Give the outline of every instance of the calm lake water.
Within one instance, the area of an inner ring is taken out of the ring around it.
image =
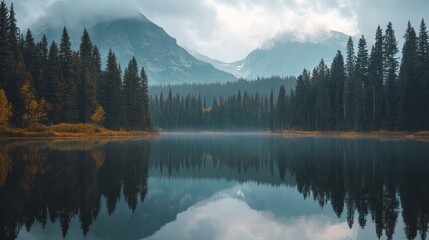
[[[403,139],[351,139],[312,137],[287,138],[277,135],[253,134],[190,134],[170,133],[154,138],[126,140],[58,140],[52,141],[28,140],[0,141],[0,239],[142,239],[378,239],[401,239],[426,238],[429,218],[429,143]]]

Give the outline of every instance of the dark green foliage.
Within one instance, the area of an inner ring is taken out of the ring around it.
[[[367,93],[369,88],[368,77],[368,53],[366,41],[363,35],[359,40],[358,49],[355,66],[355,73],[352,79],[352,94],[354,101],[352,113],[354,120],[354,130],[366,130],[366,116],[367,112],[366,105]]]
[[[149,96],[148,89],[149,87],[147,73],[146,75],[145,71],[143,66],[141,69],[140,77],[142,82],[141,81],[142,98],[141,102],[142,108],[140,114],[143,114],[143,129],[147,130],[151,129],[151,118],[149,104]],[[201,106],[202,102],[201,103],[201,98],[199,95],[197,103]],[[199,114],[195,116],[193,117],[195,118],[197,122],[201,116]]]
[[[206,99],[209,106],[211,105],[213,98],[217,98],[221,95],[225,98],[237,94],[240,90],[242,98],[245,90],[249,95],[255,95],[257,91],[262,96],[269,96],[272,89],[275,89],[273,97],[277,99],[278,90],[283,84],[288,95],[296,86],[296,77],[284,77],[274,76],[266,78],[260,78],[253,80],[240,79],[236,81],[224,83],[192,83],[176,85],[174,84],[170,85],[153,85],[149,87],[149,92],[152,97],[158,96],[162,93],[166,94],[171,88],[173,95],[178,94],[182,96],[185,96],[189,94],[194,96],[201,95],[202,99]]]
[[[121,74],[116,58],[115,54],[110,50],[107,59],[107,64],[106,68],[103,73],[100,83],[98,86],[98,93],[100,104],[102,105],[106,112],[105,126],[110,129],[114,129],[116,130],[120,129],[123,118],[122,105],[123,101],[122,96],[122,85]]]
[[[344,94],[346,74],[345,75],[344,60],[342,54],[339,50],[332,63],[331,67],[331,71],[330,82],[333,86],[334,94],[334,102],[333,108],[335,111],[335,120],[334,125],[337,130],[345,128],[344,127]]]
[[[384,37],[380,26],[376,32],[375,42],[369,57],[365,37],[363,35],[359,40],[356,57],[351,37],[347,44],[346,66],[339,51],[332,64],[331,69],[327,68],[323,61],[314,69],[311,77],[306,70],[298,77],[296,91],[292,91],[289,96],[277,103],[277,110],[287,109],[280,123],[286,122],[289,124],[281,124],[283,129],[296,128],[306,130],[348,130],[363,131],[385,129],[396,130],[418,130],[427,129],[428,121],[428,91],[429,50],[428,35],[424,21],[422,21],[418,38],[410,23],[405,36],[405,43],[402,51],[403,55],[398,78],[397,44],[392,24],[389,22]]]
[[[385,87],[384,91],[385,97],[384,96],[386,106],[385,107],[386,111],[385,116],[385,127],[390,130],[395,129],[395,124],[397,100],[398,92],[397,84],[398,59],[396,55],[398,52],[397,42],[391,21],[387,26],[383,40],[383,63],[384,79]]]
[[[423,107],[421,122],[421,127],[425,128],[429,128],[429,38],[427,28],[424,19],[422,19],[419,32],[418,39],[417,47],[418,55],[418,70],[417,74],[419,84],[422,86],[422,91],[420,95],[419,102],[424,103],[422,107]]]
[[[313,106],[311,100],[311,92],[312,94],[310,83],[310,77],[311,79],[310,73],[305,69],[302,74],[298,77],[297,84],[295,92],[295,109],[294,113],[295,119],[294,117],[295,123],[297,128],[310,129],[312,122],[311,115]]]
[[[200,96],[188,95],[187,96],[173,95],[170,90],[166,99],[162,95],[153,97],[150,99],[151,114],[154,126],[170,130],[182,129],[193,130],[236,130],[257,129],[264,130],[268,127],[266,121],[262,116],[268,116],[270,111],[268,108],[268,100],[262,105],[262,96],[258,93],[250,95],[246,92],[243,93],[239,92],[224,99],[220,95],[218,98],[214,98],[210,109],[206,107]],[[276,112],[274,102],[272,108],[274,113]],[[268,99],[266,95],[264,99]]]
[[[355,67],[355,59],[354,46],[352,38],[350,37],[347,43],[346,67],[346,77],[344,95],[344,129],[350,129],[352,128],[353,110],[353,104],[354,100],[353,95],[353,87]]]
[[[273,90],[271,90],[269,103],[269,107],[268,111],[269,115],[269,129],[272,131],[274,131],[274,101]]]
[[[417,39],[416,32],[409,21],[405,36],[404,34],[405,41],[402,52],[403,56],[402,55],[399,77],[399,97],[398,112],[397,125],[398,129],[418,129],[420,121],[423,104],[419,103],[419,95],[422,94],[422,85],[419,81],[417,74],[418,61],[417,54]]]
[[[9,14],[7,6],[5,2],[3,0],[0,4],[0,45],[2,52],[6,50],[8,42],[8,14]]]
[[[132,58],[124,72],[124,89],[123,93],[125,102],[125,114],[126,118],[125,127],[128,129],[144,129],[143,122],[144,124],[144,111],[142,105],[143,100],[142,81],[141,77],[139,76],[139,72],[136,60],[135,58]]]
[[[81,39],[79,55],[80,53],[80,81],[77,86],[77,90],[79,98],[78,100],[79,120],[80,122],[89,123],[91,116],[94,112],[98,103],[97,98],[97,79],[99,72],[96,65],[94,55],[93,46],[90,38],[88,33],[85,28]]]
[[[285,129],[286,125],[286,103],[287,105],[286,98],[286,92],[284,87],[283,84],[280,88],[278,96],[277,101],[275,112],[275,128],[278,129]]]
[[[0,5],[0,87],[5,90],[8,100],[13,104],[14,112],[11,120],[12,126],[22,126],[23,115],[25,111],[24,102],[20,93],[20,89],[25,81],[29,81],[34,88],[35,100],[45,99],[49,104],[48,120],[42,123],[54,124],[62,122],[69,123],[89,123],[99,101],[106,110],[106,127],[118,130],[125,126],[129,129],[144,129],[149,130],[151,126],[151,118],[149,110],[148,79],[143,68],[140,74],[134,58],[131,70],[134,80],[133,86],[127,88],[132,94],[123,94],[122,87],[121,70],[117,63],[113,52],[109,53],[106,70],[101,72],[101,57],[97,47],[92,44],[89,34],[85,29],[82,36],[79,51],[73,51],[70,37],[66,28],[64,26],[59,47],[54,41],[49,47],[47,38],[43,36],[41,40],[36,43],[30,30],[24,36],[20,34],[16,24],[15,15],[12,4],[9,11],[3,0]],[[124,105],[125,96],[133,96],[132,102],[128,106],[132,105],[128,110]],[[131,119],[127,119],[125,113],[129,115]]]
[[[348,38],[346,58],[338,51],[330,67],[322,59],[311,73],[306,70],[296,79],[292,77],[288,78],[274,77],[248,81],[243,79],[223,84],[193,84],[158,86],[149,87],[147,76],[144,68],[139,69],[135,58],[131,59],[121,80],[121,69],[113,52],[108,53],[106,70],[101,71],[101,57],[97,47],[93,45],[88,32],[84,30],[78,51],[73,51],[67,29],[63,29],[60,46],[52,43],[49,49],[46,36],[36,43],[30,30],[23,37],[17,27],[13,5],[8,9],[5,3],[0,3],[0,87],[4,89],[8,99],[13,105],[15,111],[11,122],[13,126],[22,126],[22,116],[25,109],[19,90],[27,79],[34,86],[37,99],[45,98],[51,105],[47,123],[70,122],[90,122],[90,118],[99,103],[106,111],[105,125],[112,129],[150,129],[153,121],[156,126],[169,129],[188,128],[205,129],[246,129],[251,128],[275,130],[301,129],[306,130],[349,130],[364,131],[384,129],[397,130],[413,130],[428,129],[429,122],[429,36],[423,19],[418,36],[409,22],[405,36],[400,69],[398,65],[398,49],[395,35],[391,22],[387,26],[384,34],[379,26],[376,31],[375,43],[368,55],[368,48],[364,35],[359,39],[356,55],[352,38]],[[168,92],[167,98],[163,93]]]
[[[367,111],[367,120],[369,124],[369,129],[376,130],[380,129],[382,125],[382,120],[384,116],[384,112],[383,108],[384,106],[383,73],[383,35],[380,26],[378,26],[375,39],[376,40],[375,44],[372,48],[369,60],[368,77],[368,87],[366,107]]]
[[[62,99],[63,103],[61,115],[61,121],[66,122],[73,123],[77,123],[79,115],[76,98],[77,92],[77,80],[80,78],[76,78],[73,66],[74,62],[73,57],[73,51],[72,53],[70,38],[67,30],[64,26],[63,33],[61,39],[59,55],[60,55],[60,60],[62,79],[63,84]]]
[[[46,70],[46,79],[48,88],[47,89],[46,101],[51,105],[51,110],[49,113],[49,119],[51,123],[59,123],[61,120],[61,113],[63,106],[62,95],[64,86],[61,72],[60,59],[59,52],[57,44],[53,41],[51,44],[49,51],[48,62]]]

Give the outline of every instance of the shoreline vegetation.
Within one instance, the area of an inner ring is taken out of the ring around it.
[[[5,127],[0,129],[0,139],[23,138],[81,138],[104,137],[142,137],[155,136],[159,135],[159,132],[155,130],[146,131],[134,130],[122,130],[116,131],[107,129],[103,127],[92,124],[82,124],[84,123],[75,124],[61,123],[63,124],[51,125],[53,126],[38,125],[32,128],[17,128]]]
[[[282,135],[288,137],[318,137],[322,136],[329,137],[357,138],[364,137],[376,138],[389,137],[395,138],[397,137],[401,138],[416,139],[425,139],[429,140],[429,131],[393,131],[385,130],[361,132],[362,131],[311,131],[289,130],[280,131]]]

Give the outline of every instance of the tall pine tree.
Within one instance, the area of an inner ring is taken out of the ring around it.
[[[124,89],[123,94],[125,99],[125,103],[126,129],[141,129],[141,118],[139,108],[139,102],[141,99],[142,94],[141,87],[141,79],[139,76],[137,63],[135,58],[133,57],[130,61],[127,68],[125,69],[124,76]],[[172,101],[173,101],[171,92],[170,91],[168,101],[170,106],[172,106]]]
[[[368,80],[368,55],[367,44],[363,34],[359,40],[358,47],[355,69],[355,80],[353,85],[354,91],[355,104],[354,127],[355,130],[366,130],[367,128],[366,124],[367,120],[367,100],[370,87]]]
[[[333,82],[335,89],[334,87],[335,92],[334,99],[335,121],[335,127],[337,131],[344,129],[344,94],[346,74],[345,73],[344,60],[341,51],[338,51],[332,63],[331,68],[331,82]]]
[[[151,118],[149,106],[149,95],[148,90],[149,86],[148,77],[143,67],[142,66],[140,75],[142,87],[141,86],[142,92],[142,104],[143,124],[143,130],[147,130],[151,129]],[[202,98],[198,97],[199,105],[201,105],[201,99]],[[195,119],[199,116],[194,116]],[[198,108],[201,109],[201,106]]]
[[[418,52],[418,79],[419,83],[422,87],[422,91],[420,97],[419,102],[424,103],[421,122],[421,127],[429,128],[429,40],[427,28],[424,19],[422,19],[420,27],[417,46]]]
[[[79,101],[78,100],[79,118],[80,122],[89,123],[91,116],[94,112],[98,103],[97,100],[96,86],[97,84],[97,69],[94,64],[93,51],[93,46],[88,33],[86,29],[84,29],[83,36],[82,34],[79,55],[80,53],[80,65],[81,69],[80,74],[80,83],[78,87],[78,91]]]
[[[99,97],[100,104],[102,105],[106,112],[105,126],[110,129],[118,130],[121,126],[122,110],[123,99],[122,98],[122,85],[121,74],[116,58],[115,54],[110,50],[107,57],[107,63],[106,68],[103,73],[102,80],[99,85],[98,88],[100,92]]]
[[[352,125],[354,113],[354,101],[355,103],[353,88],[353,84],[355,80],[355,57],[353,40],[350,36],[347,43],[346,67],[346,76],[344,96],[344,115],[345,129],[353,129],[353,123]]]
[[[418,79],[417,72],[418,61],[417,46],[417,38],[416,33],[410,22],[408,22],[406,33],[404,34],[405,41],[402,52],[403,56],[402,55],[399,77],[399,99],[397,125],[398,129],[403,130],[409,129],[414,130],[420,127],[418,124],[421,120],[422,105],[419,101],[419,97],[422,87]]]
[[[383,66],[385,89],[384,88],[385,96],[385,127],[390,130],[395,130],[395,122],[398,99],[397,80],[398,62],[397,54],[398,52],[397,42],[394,30],[391,22],[389,22],[387,26],[383,40]]]
[[[51,105],[51,109],[49,113],[49,117],[50,123],[57,123],[61,122],[61,117],[63,106],[63,102],[62,95],[64,86],[63,84],[61,71],[60,60],[59,52],[57,44],[53,41],[50,46],[48,60],[46,76],[47,83],[48,89],[47,87],[47,92],[46,101]]]
[[[370,123],[369,125],[370,129],[374,130],[378,130],[382,125],[382,120],[384,116],[383,111],[384,102],[383,79],[383,35],[382,30],[379,25],[376,31],[375,44],[372,49],[369,61],[368,76],[369,80],[368,81],[370,88],[370,96],[367,96],[368,102],[367,109],[367,113],[368,119]]]
[[[62,78],[62,81],[64,85],[63,91],[61,92],[63,101],[61,116],[62,121],[70,123],[74,123],[78,121],[79,112],[78,111],[76,96],[77,96],[77,83],[73,67],[73,59],[72,54],[71,43],[69,35],[67,30],[64,26],[61,40],[59,54],[60,58],[60,62]]]

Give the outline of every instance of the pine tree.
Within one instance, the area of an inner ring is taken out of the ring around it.
[[[8,26],[7,32],[8,30],[9,45],[8,45],[12,50],[16,50],[16,49],[18,46],[19,32],[19,28],[17,27],[16,20],[13,3],[11,3],[8,20]]]
[[[275,116],[274,113],[275,111],[274,106],[274,102],[273,91],[272,89],[270,93],[269,104],[269,128],[272,133],[274,130],[274,120]]]
[[[417,72],[417,62],[418,58],[417,49],[417,37],[413,27],[412,27],[410,22],[408,22],[407,30],[404,36],[405,40],[404,46],[403,46],[401,63],[399,77],[399,87],[400,98],[398,108],[398,112],[397,125],[399,129],[404,130],[409,129],[414,130],[421,127],[417,124],[421,122],[421,104],[419,101],[419,95],[422,88],[418,80]]]
[[[383,112],[384,101],[383,78],[383,35],[380,26],[378,26],[375,39],[376,41],[371,51],[369,62],[368,74],[369,80],[368,82],[371,87],[370,91],[372,96],[368,96],[367,100],[371,99],[367,107],[371,111],[368,111],[369,118],[371,123],[370,126],[372,130],[378,130],[382,124],[382,120],[384,116]]]
[[[151,129],[151,118],[149,106],[149,95],[148,90],[149,86],[147,74],[146,75],[145,71],[143,66],[141,69],[140,77],[142,82],[142,97],[143,113],[142,111],[143,117],[143,130],[147,130]],[[199,96],[198,100],[199,104],[197,105],[201,105],[201,97]],[[201,106],[198,106],[199,109],[201,109]],[[197,115],[193,118],[198,117]]]
[[[50,46],[47,66],[46,71],[47,91],[46,100],[51,106],[49,114],[49,121],[52,123],[57,123],[61,122],[61,115],[63,107],[63,103],[62,94],[64,86],[63,85],[61,70],[60,62],[60,58],[58,49],[57,45],[54,40]]]
[[[366,130],[367,116],[367,102],[368,94],[370,90],[368,79],[368,53],[366,41],[363,34],[359,40],[357,56],[356,60],[355,69],[355,81],[353,85],[354,89],[355,106],[354,125],[354,130]]]
[[[39,70],[39,74],[36,79],[33,79],[33,84],[35,88],[37,94],[37,98],[39,99],[43,98],[47,99],[47,91],[48,91],[47,87],[46,71],[47,73],[48,57],[49,54],[47,38],[44,34],[41,40],[41,41],[37,43],[37,47],[36,48],[38,52],[37,55],[39,59],[38,58]]]
[[[6,50],[8,43],[8,19],[9,11],[5,2],[3,0],[0,4],[0,50],[5,51],[7,51]]]
[[[122,98],[122,84],[121,75],[119,67],[117,63],[115,54],[110,50],[107,57],[107,63],[106,68],[103,73],[102,79],[98,87],[99,93],[99,97],[100,105],[102,105],[106,112],[105,126],[110,129],[114,129],[116,130],[120,129],[121,123],[123,99]]]
[[[353,84],[355,77],[355,63],[354,46],[353,41],[351,37],[349,37],[347,44],[346,68],[346,79],[345,83],[344,102],[345,100],[344,107],[344,117],[345,129],[352,129],[353,127],[353,123],[352,125],[354,113],[353,104],[355,100],[354,98],[353,89]]]
[[[429,38],[427,28],[424,19],[422,19],[420,27],[417,46],[418,52],[418,78],[419,84],[423,87],[420,96],[419,103],[426,103],[422,107],[424,108],[422,112],[422,117],[421,121],[420,126],[424,128],[429,128]]]
[[[80,122],[86,123],[90,122],[90,117],[95,110],[97,105],[96,88],[96,78],[94,74],[89,67],[83,67],[81,82],[79,89],[79,116]]]
[[[74,76],[75,75],[73,67],[73,60],[70,37],[67,30],[64,26],[61,40],[59,53],[61,70],[62,81],[64,85],[61,94],[62,94],[63,104],[61,112],[61,121],[69,123],[77,123],[79,115],[76,98],[77,94],[77,82]]]
[[[276,104],[275,119],[275,126],[277,129],[284,130],[284,129],[286,126],[286,108],[286,92],[284,87],[283,84],[280,88]]]
[[[390,21],[387,26],[383,40],[383,66],[385,89],[385,107],[386,111],[385,116],[385,127],[390,130],[395,130],[395,121],[397,106],[397,101],[398,95],[397,87],[398,83],[397,82],[398,60],[397,56],[398,51],[397,42],[393,28],[392,24]]]
[[[133,57],[130,61],[127,68],[125,69],[124,76],[124,93],[125,102],[126,122],[126,129],[141,129],[141,116],[139,116],[139,101],[141,93],[141,79],[138,74],[138,68],[137,63],[135,58]],[[168,104],[169,108],[166,111],[170,111],[172,104],[172,95],[170,91],[169,95]]]
[[[297,82],[295,94],[295,99],[296,97],[295,104],[296,104],[295,111],[295,116],[298,128],[306,130],[310,130],[310,124],[311,120],[309,119],[310,115],[310,110],[309,106],[314,103],[310,103],[310,74],[305,68],[302,74],[298,77]]]
[[[92,55],[92,63],[94,67],[94,72],[96,77],[96,81],[97,87],[97,89],[99,85],[102,80],[101,75],[102,77],[101,70],[101,58],[99,50],[97,46],[95,45],[94,44]],[[97,94],[98,96],[98,91]]]
[[[83,34],[81,38],[80,49],[79,47],[80,58],[88,63],[92,62],[93,58],[93,47],[89,34],[85,27]]]
[[[29,70],[31,74],[33,81],[38,79],[40,72],[39,74],[40,69],[39,62],[38,50],[36,49],[36,45],[30,29],[28,29],[26,34],[23,53],[24,61],[27,67],[27,70]]]
[[[81,39],[79,55],[80,53],[81,75],[80,83],[78,87],[78,91],[79,101],[78,100],[79,118],[80,122],[88,123],[92,114],[95,110],[98,103],[97,98],[97,91],[96,93],[97,85],[97,74],[98,68],[94,65],[93,46],[91,40],[88,33],[85,28]]]
[[[335,127],[337,131],[344,129],[344,94],[346,74],[345,73],[344,60],[341,51],[338,51],[332,63],[331,67],[331,71],[330,80],[334,85],[334,103],[333,108],[335,112]]]
[[[48,58],[48,43],[47,39],[45,35],[43,35],[40,42],[38,44],[40,52],[41,63],[43,67],[44,66],[47,64]]]
[[[330,96],[329,75],[329,70],[324,62],[323,58],[317,67],[313,70],[312,81],[314,85],[316,93],[316,97],[315,104],[316,113],[315,126],[316,130],[325,130],[325,129],[329,130],[332,128],[333,116],[333,112],[331,100]]]
[[[4,88],[7,68],[6,70],[7,63],[6,60],[8,52],[7,50],[8,36],[8,26],[7,22],[8,16],[8,11],[6,3],[3,0],[0,4],[0,88]]]

